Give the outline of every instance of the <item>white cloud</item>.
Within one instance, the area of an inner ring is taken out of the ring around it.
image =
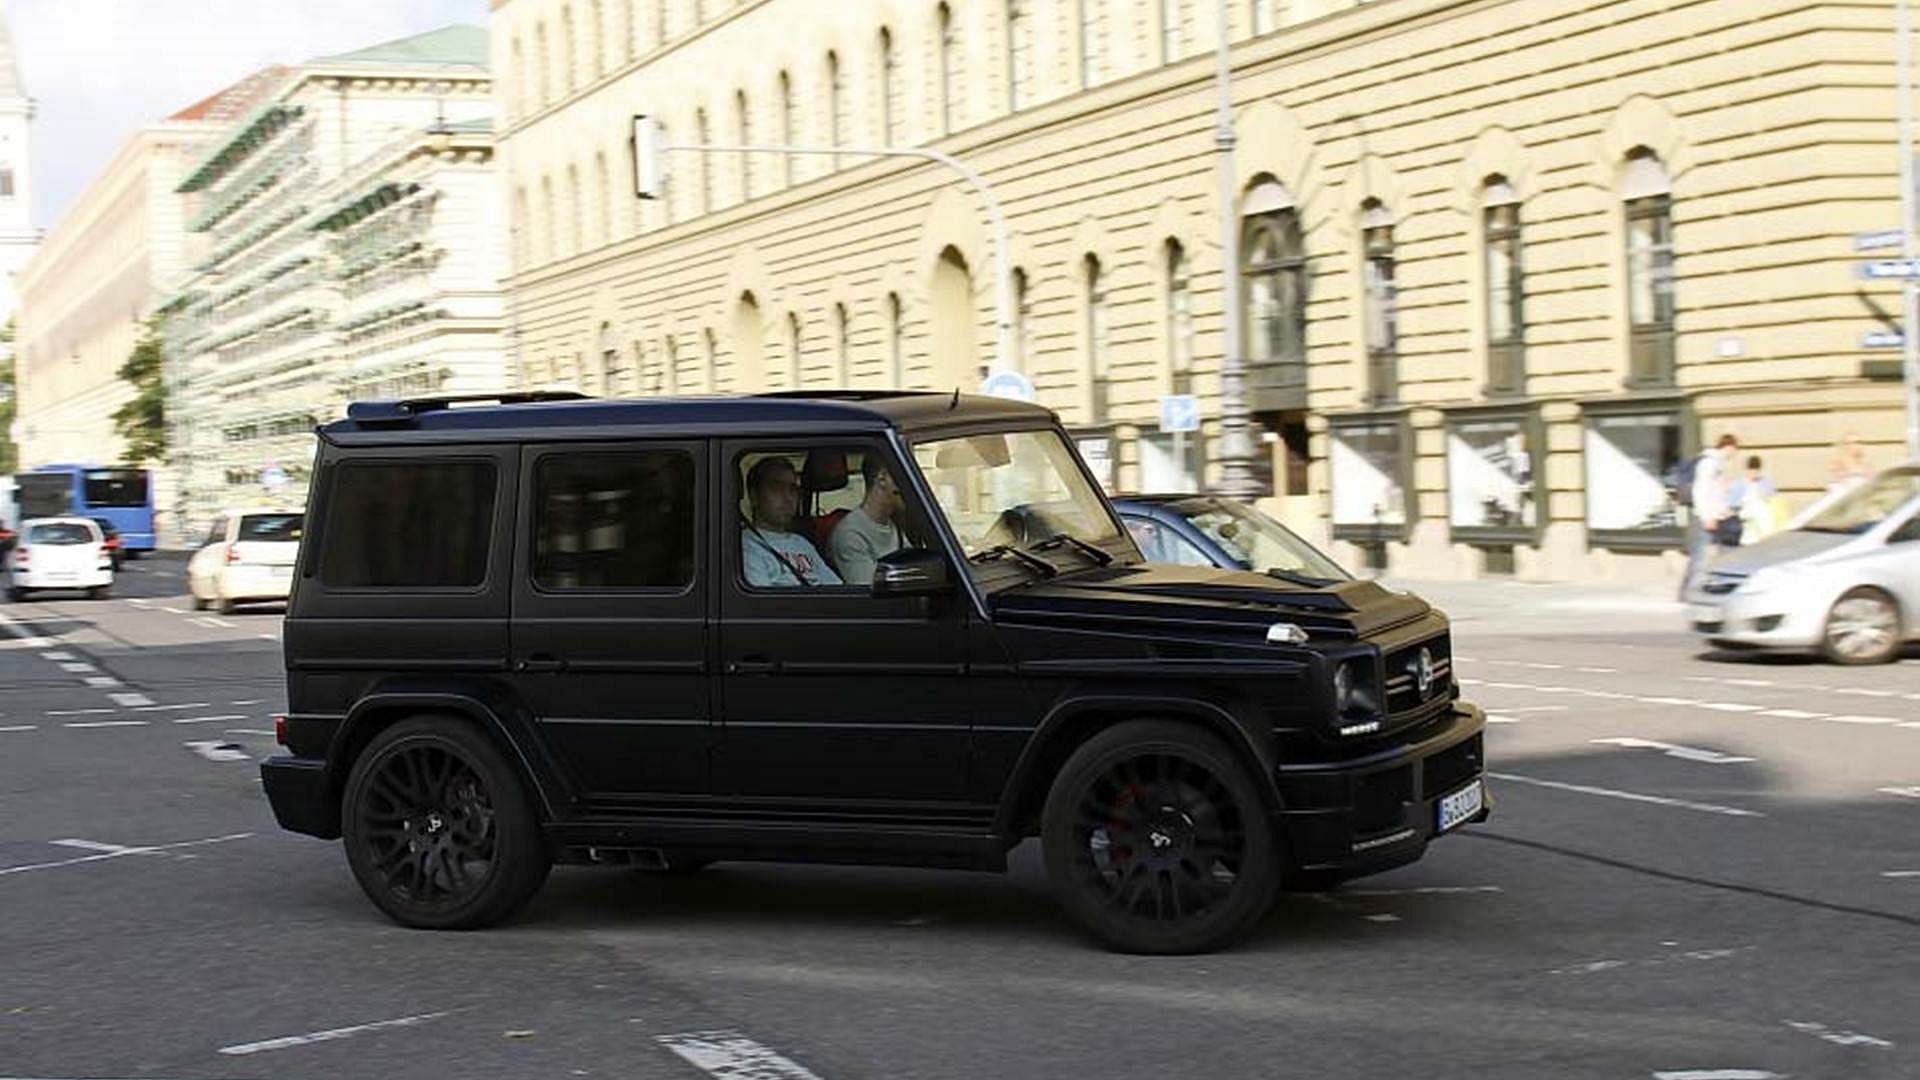
[[[48,228],[105,166],[133,131],[230,85],[261,67],[344,52],[457,23],[486,25],[488,0],[10,0],[4,7],[27,93],[37,101],[34,161],[36,223]]]

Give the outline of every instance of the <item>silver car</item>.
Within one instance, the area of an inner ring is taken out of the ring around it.
[[[1857,486],[1821,500],[1780,533],[1720,556],[1688,596],[1689,620],[1697,633],[1720,647],[1819,652],[1838,663],[1865,664],[1892,660],[1905,642],[1920,637],[1920,466],[1910,465],[1888,470]]]

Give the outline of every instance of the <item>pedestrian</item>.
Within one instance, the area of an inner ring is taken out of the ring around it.
[[[1723,520],[1722,533],[1731,536],[1732,544],[1725,539],[1720,540],[1721,546],[1752,544],[1776,532],[1787,520],[1782,499],[1775,484],[1764,472],[1762,460],[1757,454],[1746,458],[1744,474],[1730,485],[1728,503],[1731,512],[1728,519],[1739,526],[1730,535]]]
[[[1728,432],[1720,437],[1713,448],[1701,452],[1685,480],[1689,505],[1692,510],[1688,531],[1688,560],[1679,591],[1683,600],[1713,554],[1722,521],[1729,516],[1727,469],[1738,449],[1738,438]]]
[[[1864,448],[1857,433],[1851,431],[1844,434],[1836,446],[1829,468],[1829,492],[1849,488],[1869,478],[1872,472],[1867,462]]]

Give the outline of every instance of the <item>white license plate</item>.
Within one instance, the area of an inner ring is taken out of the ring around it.
[[[292,566],[275,566],[270,568],[271,575],[276,578],[291,578]]]
[[[1484,806],[1483,780],[1476,779],[1467,786],[1440,799],[1437,808],[1437,824],[1436,833],[1444,833],[1477,815]]]

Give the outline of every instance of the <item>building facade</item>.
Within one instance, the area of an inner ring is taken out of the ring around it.
[[[26,469],[53,462],[120,463],[123,441],[114,429],[112,415],[134,392],[118,375],[160,300],[186,276],[192,260],[178,187],[190,162],[203,152],[207,140],[254,104],[262,90],[283,72],[269,69],[135,133],[46,236],[38,252],[18,277],[20,308],[17,327],[20,463]]]
[[[1234,203],[1221,206],[1216,168],[1213,5],[1184,0],[885,0],[832,6],[779,0],[493,0],[493,46],[513,228],[514,361],[521,381],[623,394],[843,385],[973,389],[994,366],[1025,373],[1115,491],[1215,484],[1226,288],[1240,290],[1248,383],[1269,506],[1345,559],[1415,576],[1623,579],[1674,575],[1683,533],[1666,477],[1695,447],[1733,431],[1796,503],[1820,493],[1834,443],[1857,431],[1878,465],[1904,457],[1899,366],[1863,343],[1898,313],[1897,289],[1855,281],[1850,235],[1897,222],[1893,4],[1760,0],[1237,0],[1232,5]],[[675,145],[925,146],[960,157],[990,182],[1010,221],[1012,355],[997,358],[993,237],[976,196],[941,167],[895,157],[674,152],[663,199],[633,199],[628,118],[658,116]],[[1159,430],[1162,397],[1195,392],[1206,418],[1196,439]],[[1222,266],[1222,218],[1232,221],[1241,258]]]
[[[32,196],[33,123],[36,104],[28,97],[20,74],[11,34],[3,15],[0,15],[0,326],[13,317],[18,306],[18,286],[16,278],[36,252],[41,232],[33,223]]]
[[[177,516],[192,529],[225,507],[304,502],[315,424],[337,416],[352,397],[498,390],[506,378],[502,333],[506,263],[503,194],[494,165],[493,109],[484,29],[452,27],[295,67],[259,108],[224,131],[182,179],[191,231],[203,238],[206,252],[193,275],[165,304]]]

